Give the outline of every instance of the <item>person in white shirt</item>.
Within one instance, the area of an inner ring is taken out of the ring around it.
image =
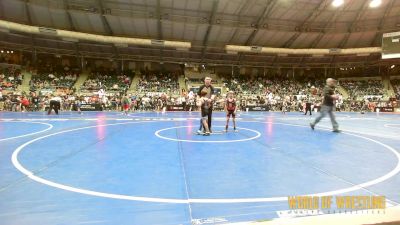
[[[104,104],[105,103],[105,99],[106,95],[105,90],[101,88],[98,92],[99,102],[100,100],[101,104]]]

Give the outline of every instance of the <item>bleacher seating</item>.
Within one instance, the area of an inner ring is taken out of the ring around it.
[[[142,75],[137,85],[137,92],[140,94],[144,94],[148,92],[156,92],[165,93],[168,95],[177,95],[180,93],[178,79],[178,75],[170,73],[166,74],[162,74],[158,75],[154,74],[150,75]]]
[[[83,84],[81,88],[81,90],[88,91],[97,91],[102,88],[108,91],[121,92],[125,92],[130,86],[132,79],[130,76],[124,75],[114,75],[102,74],[98,72],[94,73],[92,73],[89,77]]]
[[[395,93],[397,101],[398,100],[400,100],[400,78],[396,78],[398,79],[392,79],[391,82],[392,85]]]
[[[31,89],[48,89],[67,88],[71,88],[78,76],[78,74],[67,72],[65,73],[54,73],[45,74],[47,73],[33,75],[32,77],[31,84]]]
[[[383,84],[381,80],[375,80],[369,79],[371,80],[341,80],[339,84],[347,90],[349,94],[350,98],[354,99],[359,98],[361,98],[365,96],[380,96],[385,94]]]
[[[241,75],[228,75],[213,76],[212,84],[223,91],[231,90],[235,92],[235,97],[239,102],[241,110],[248,106],[265,105],[272,110],[281,110],[282,105],[285,101],[290,111],[302,110],[302,106],[308,98],[317,105],[321,103],[321,91],[325,82],[325,78],[311,78],[307,76],[295,76],[290,78],[285,76]],[[104,102],[105,106],[112,109],[116,109],[122,96],[130,88],[133,77],[133,71],[119,73],[112,69],[89,69],[92,71],[87,80],[81,86],[79,92],[74,92],[73,86],[81,72],[77,69],[72,69],[47,63],[39,67],[40,69],[32,73],[31,90],[40,96],[41,105],[46,105],[48,94],[56,92],[64,98],[62,109],[70,109],[76,99],[83,99],[82,102],[91,103],[98,103],[101,88],[107,92]],[[153,71],[144,71],[135,80],[135,85],[130,93],[136,105],[142,106],[144,101],[149,103],[142,109],[150,110],[157,107],[161,93],[165,94],[167,104],[181,104],[184,97],[180,94],[179,73],[164,73]],[[340,85],[349,92],[351,98],[343,100],[343,108],[347,110],[358,110],[363,103],[361,99],[365,96],[383,95],[385,91],[382,81],[374,79],[364,80],[353,79],[341,80]],[[0,79],[2,90],[15,90],[22,81],[21,70],[10,66],[1,70]],[[6,102],[19,102],[18,97],[25,95],[29,96],[30,93],[17,94],[13,93],[4,93],[2,102],[7,106]],[[192,84],[196,87],[204,82],[200,75],[185,78],[187,84]],[[400,79],[391,80],[397,99],[400,99]],[[217,93],[215,103],[216,110],[223,109],[224,96]],[[192,94],[192,99],[185,99],[188,104],[194,105],[196,96]]]
[[[233,77],[224,77],[224,83],[225,87],[239,94],[246,95],[262,95],[268,93],[272,93],[276,95],[284,96],[291,95],[308,95],[309,91],[312,86],[317,87],[322,87],[322,80],[312,81],[304,81],[294,79],[276,78],[269,78],[261,76],[250,77],[248,76],[235,76]]]
[[[3,90],[11,91],[15,91],[18,87],[19,84],[21,86],[23,77],[21,73],[21,70],[16,68],[12,66],[8,66],[6,67],[0,68],[0,85]]]
[[[33,73],[31,78],[30,85],[30,91],[39,91],[43,93],[49,93],[56,92],[65,94],[73,92],[72,87],[76,81],[80,73],[81,72],[79,68],[58,64],[54,65],[45,61],[41,61],[37,71]]]

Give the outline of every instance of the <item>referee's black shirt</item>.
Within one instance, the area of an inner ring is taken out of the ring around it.
[[[334,88],[333,88],[329,86],[325,86],[323,90],[323,91],[324,96],[323,105],[330,106],[334,106],[334,99],[330,96],[333,95],[334,95]]]

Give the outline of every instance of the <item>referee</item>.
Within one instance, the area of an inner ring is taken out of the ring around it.
[[[306,100],[305,107],[305,114],[303,115],[307,115],[307,112],[309,112],[309,115],[312,115],[312,111],[311,107],[312,105],[310,97],[311,98],[309,95]]]
[[[335,118],[334,111],[335,107],[334,103],[338,98],[336,94],[334,93],[336,85],[336,80],[332,79],[333,78],[328,78],[326,81],[326,85],[323,90],[323,97],[324,95],[323,103],[321,107],[320,113],[312,123],[310,123],[311,128],[314,130],[315,126],[321,119],[327,115],[331,116],[330,117],[333,129],[333,132],[340,132],[338,123],[337,122]]]
[[[50,100],[50,104],[48,112],[48,115],[50,115],[52,110],[54,109],[54,110],[57,116],[59,113],[58,114],[61,104],[61,99],[62,101],[61,97],[52,95],[51,99]]]
[[[207,93],[204,97],[208,98],[210,103],[211,103],[210,106],[208,116],[208,127],[211,133],[212,114],[213,106],[212,100],[213,101],[215,97],[214,92],[214,88],[211,84],[212,79],[210,77],[206,77],[204,81],[204,85],[202,85],[200,86],[197,94],[199,99],[201,95],[201,92],[207,92]]]

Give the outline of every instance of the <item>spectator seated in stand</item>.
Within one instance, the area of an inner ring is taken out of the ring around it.
[[[67,88],[71,88],[75,82],[78,76],[77,74],[69,73],[60,74],[56,73],[56,74],[51,73],[49,74],[39,74],[32,76],[31,85],[31,89],[48,89]]]
[[[391,83],[393,87],[395,94],[396,99],[399,100],[400,100],[400,79],[398,78],[399,79],[395,79],[391,80]]]
[[[33,91],[39,90],[45,92],[52,92],[65,93],[67,94],[71,92],[71,89],[74,84],[79,76],[80,70],[76,68],[71,69],[67,66],[63,67],[60,65],[53,67],[46,64],[39,70],[34,74],[32,76],[30,83],[30,90]]]
[[[341,80],[338,84],[347,90],[351,99],[363,98],[364,96],[379,95],[384,95],[384,88],[383,84],[381,80]]]
[[[269,105],[272,110],[279,110],[284,100],[290,102],[289,105],[292,106],[292,110],[294,110],[298,104],[302,103],[302,96],[305,98],[312,96],[314,101],[321,97],[315,95],[319,93],[311,93],[312,88],[316,90],[323,88],[323,79],[315,80],[311,79],[289,79],[281,77],[273,77],[255,76],[240,75],[236,76],[224,76],[224,85],[227,89],[235,92],[237,98],[241,100],[241,105]]]
[[[96,73],[92,73],[89,77],[84,83],[81,88],[81,90],[92,91],[97,91],[101,89],[102,88],[108,90],[106,91],[111,91],[124,92],[129,88],[132,80],[130,76],[124,75],[116,75],[97,72]]]
[[[23,77],[21,73],[21,70],[11,66],[10,67],[0,68],[0,87],[5,90],[11,91],[15,91],[17,89],[18,85],[21,85],[22,83]]]
[[[178,75],[170,73],[168,74],[162,74],[158,75],[158,76],[154,74],[150,75],[142,75],[137,85],[137,90],[139,94],[144,94],[148,92],[155,92],[164,93],[168,95],[179,95],[180,92],[178,80]]]

